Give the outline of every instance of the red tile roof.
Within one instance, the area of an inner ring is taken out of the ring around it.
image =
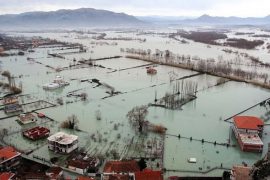
[[[16,151],[13,147],[9,146],[7,146],[0,149],[0,163],[3,161],[13,158],[20,155],[20,153]]]
[[[163,180],[162,172],[160,171],[155,171],[147,169],[144,170],[139,172],[135,172],[135,179],[138,180]]]
[[[259,130],[259,127],[257,126],[263,126],[264,124],[264,122],[260,119],[256,117],[250,116],[236,116],[232,119],[234,119],[234,122],[237,128],[242,129],[248,129],[255,130]]]
[[[43,138],[49,136],[50,130],[44,127],[38,126],[27,130],[23,132],[23,135],[28,138],[35,140]]]
[[[68,166],[76,167],[77,168],[82,169],[86,169],[90,166],[89,163],[81,160],[71,160],[68,162]]]
[[[128,161],[110,161],[106,162],[104,169],[105,174],[106,173],[110,173],[112,172],[119,173],[121,172],[125,173],[132,172],[136,172],[140,171],[140,169],[136,161],[134,160],[130,160]]]
[[[46,172],[46,173],[56,175],[58,175],[64,170],[60,167],[50,167]]]
[[[14,176],[16,175],[14,173],[6,172],[2,172],[4,173],[0,173],[0,180],[9,180]]]
[[[77,176],[77,180],[96,180],[94,178],[90,177],[83,176],[79,176],[78,178]]]
[[[40,118],[44,118],[45,116],[46,115],[42,113],[38,113],[38,117]]]
[[[251,172],[251,167],[237,166],[233,166],[233,170],[232,168],[233,173],[232,175],[235,179],[236,180],[251,180],[253,179],[249,176],[250,170]]]
[[[130,180],[130,179],[129,175],[126,175],[117,174],[113,175],[109,175],[109,179],[107,180]]]

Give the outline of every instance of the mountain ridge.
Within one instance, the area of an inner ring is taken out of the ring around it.
[[[53,28],[58,27],[97,27],[104,26],[108,27],[113,26],[113,27],[126,26],[134,26],[143,25],[146,23],[133,16],[122,13],[117,13],[110,11],[106,10],[102,10],[91,8],[82,8],[73,10],[67,9],[62,9],[55,11],[47,11],[49,12],[41,11],[34,11],[17,14],[12,14],[0,15],[0,21],[1,27],[26,27],[33,28],[39,26],[39,28],[45,27],[49,28],[49,27]]]
[[[196,17],[176,16],[137,16],[138,19],[148,22],[159,23],[161,22],[164,23],[185,24],[215,24],[234,25],[244,25],[248,24],[252,25],[269,24],[270,24],[270,15],[263,17],[243,17],[231,16],[227,17],[223,16],[211,16],[207,14],[204,14],[200,16],[195,18]]]

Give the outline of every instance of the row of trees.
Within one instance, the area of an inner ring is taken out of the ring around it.
[[[268,77],[268,73],[258,73],[255,68],[252,70],[245,70],[238,66],[240,59],[238,58],[234,59],[235,62],[230,61],[230,62],[224,60],[222,56],[218,56],[218,60],[212,59],[203,59],[196,56],[192,57],[188,55],[187,56],[175,54],[168,50],[162,51],[156,49],[155,53],[151,54],[151,50],[146,50],[138,49],[130,48],[132,49],[127,48],[124,52],[131,54],[135,54],[136,55],[126,56],[128,57],[160,63],[165,63],[173,65],[181,66],[183,68],[194,70],[204,73],[220,76],[224,76],[244,81],[246,80],[248,81],[253,80],[259,83],[270,84]],[[252,62],[259,65],[261,64],[260,61],[254,60]]]
[[[186,81],[182,80],[181,83],[178,80],[172,87],[172,92],[167,92],[164,97],[161,98],[158,103],[165,106],[165,108],[174,109],[179,109],[185,103],[195,98],[196,97],[196,93],[198,89],[198,85],[196,82],[190,81]]]
[[[7,86],[9,87],[10,91],[16,94],[18,94],[22,92],[22,87],[20,87],[20,88],[16,86],[14,75],[13,77],[9,71],[3,71],[2,74],[2,76],[7,78],[8,82]]]

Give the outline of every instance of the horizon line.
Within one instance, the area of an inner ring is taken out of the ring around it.
[[[196,16],[178,15],[161,15],[157,14],[145,15],[135,15],[128,13],[124,12],[120,12],[104,9],[96,8],[86,7],[83,7],[79,8],[73,8],[75,9],[69,8],[62,8],[54,10],[43,10],[45,11],[40,10],[26,11],[15,13],[5,13],[1,14],[0,12],[0,16],[7,15],[18,15],[26,13],[41,12],[56,12],[62,10],[71,10],[88,9],[100,10],[113,12],[116,13],[123,13],[131,16],[140,17],[168,17],[166,18],[173,17],[177,17],[194,18],[198,18],[202,16],[219,17],[223,17],[228,18],[232,17],[243,18],[263,18],[269,16],[270,16],[270,14],[262,16],[240,16],[232,15],[228,16],[216,15],[211,15],[208,13],[202,13],[202,15]]]

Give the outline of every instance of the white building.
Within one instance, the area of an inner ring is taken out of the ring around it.
[[[63,132],[59,132],[47,138],[48,142],[48,148],[53,151],[55,152],[68,154],[69,153],[78,148],[78,136],[67,134]]]

